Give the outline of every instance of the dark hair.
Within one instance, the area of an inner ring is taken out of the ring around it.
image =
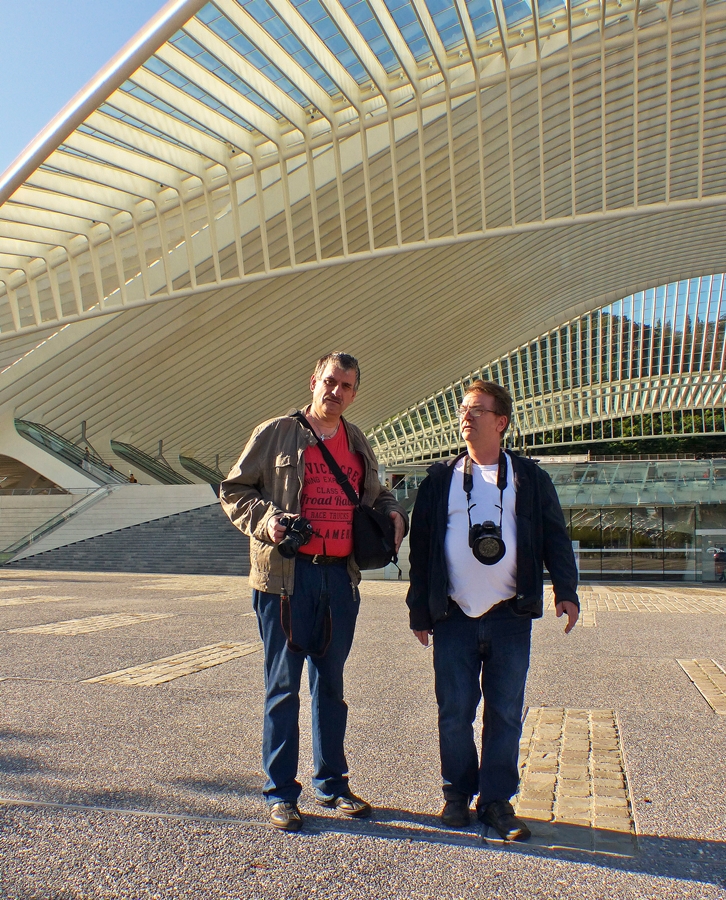
[[[355,370],[356,374],[356,378],[355,389],[359,387],[361,377],[359,363],[355,357],[344,352],[334,351],[322,357],[317,361],[314,372],[315,377],[320,377],[329,363],[333,362],[339,367],[345,370]]]
[[[498,416],[506,416],[507,420],[507,429],[511,423],[513,402],[510,394],[505,388],[494,382],[479,379],[464,388],[464,395],[471,393],[477,393],[489,395],[494,399],[494,410]]]

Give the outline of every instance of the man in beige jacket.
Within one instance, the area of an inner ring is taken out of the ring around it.
[[[314,435],[321,439],[364,503],[393,518],[397,550],[408,526],[405,512],[379,482],[377,461],[362,431],[342,417],[355,398],[360,381],[360,371],[356,358],[336,351],[320,359],[311,378],[312,403],[302,412],[315,434],[293,415],[268,420],[255,429],[239,460],[221,486],[220,499],[230,520],[250,537],[251,575],[253,603],[264,645],[266,693],[263,732],[263,762],[267,778],[264,790],[273,826],[295,832],[303,825],[297,802],[302,788],[297,779],[299,739],[299,692],[303,663],[307,657],[311,695],[314,777],[315,801],[352,817],[370,816],[370,804],[350,792],[344,746],[347,710],[343,694],[343,670],[353,639],[360,598],[358,587],[360,573],[353,558],[352,504],[329,470]]]

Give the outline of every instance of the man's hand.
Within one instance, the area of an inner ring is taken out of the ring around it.
[[[556,614],[558,618],[565,614],[568,616],[568,622],[565,628],[565,634],[568,634],[574,627],[579,617],[579,610],[575,603],[568,601],[561,601],[556,604]]]
[[[390,513],[390,517],[393,519],[394,525],[395,547],[397,553],[399,549],[405,534],[405,522],[400,513],[394,511]]]
[[[419,641],[424,647],[428,647],[429,643],[429,635],[433,635],[433,630],[413,630],[414,634]]]
[[[281,542],[286,532],[286,527],[280,524],[280,520],[284,517],[281,513],[270,518],[267,523],[267,531],[270,538],[273,543],[278,544]],[[287,516],[290,518],[297,518],[294,516]]]

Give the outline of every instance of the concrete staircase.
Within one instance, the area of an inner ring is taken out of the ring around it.
[[[17,555],[15,561],[101,535],[206,506],[218,505],[218,501],[210,485],[177,485],[173,486],[128,484],[110,486],[109,492],[96,503],[78,513],[60,527],[43,536]],[[51,501],[50,497],[34,498],[22,497],[16,499],[28,502],[35,500]],[[14,514],[19,517],[21,510],[17,509]],[[49,513],[45,519],[50,519],[53,513]],[[74,496],[73,503],[80,498]]]
[[[8,563],[7,567],[33,569],[194,574],[249,575],[249,539],[232,525],[218,504],[209,505],[85,539]]]

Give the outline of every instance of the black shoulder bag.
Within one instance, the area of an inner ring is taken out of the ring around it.
[[[362,503],[346,475],[342,471],[323,441],[317,435],[304,414],[298,412],[293,415],[313,433],[326,463],[331,473],[353,505],[353,532],[354,558],[356,563],[361,570],[382,568],[392,562],[396,564],[398,559],[395,547],[395,527],[391,518]]]

